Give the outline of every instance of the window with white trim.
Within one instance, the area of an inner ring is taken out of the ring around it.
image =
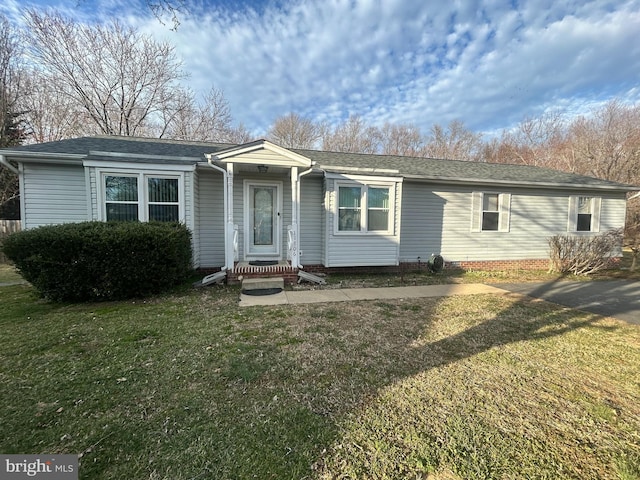
[[[479,192],[472,192],[472,209],[471,232],[482,232],[487,231],[508,232],[510,228],[510,210],[511,194],[505,193]]]
[[[388,233],[392,231],[393,222],[392,215],[392,207],[393,187],[388,185],[345,184],[337,184],[337,233]]]
[[[179,182],[178,178],[164,177],[147,177],[148,220],[153,221],[157,221],[174,222],[179,221]]]
[[[482,223],[482,231],[499,231],[499,218],[500,214],[499,205],[499,194],[489,193],[483,193],[483,200]]]
[[[139,211],[138,176],[126,175],[104,175],[105,202],[106,221],[138,221]]]
[[[568,232],[598,232],[600,228],[600,220],[601,198],[588,196],[571,196],[569,199],[569,211]]]
[[[102,182],[104,205],[102,219],[109,221],[162,221],[169,222],[182,220],[182,205],[180,200],[181,176],[139,173],[135,174],[114,172],[115,173],[102,173]]]

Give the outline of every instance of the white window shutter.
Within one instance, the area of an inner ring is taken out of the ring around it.
[[[578,202],[578,196],[569,196],[568,213],[568,217],[567,232],[577,232],[577,224]]]
[[[471,232],[481,232],[482,224],[482,208],[483,196],[482,192],[472,192],[471,220]]]
[[[511,194],[505,194],[499,194],[499,228],[498,228],[500,232],[509,232],[510,228],[510,210]]]
[[[591,232],[600,232],[600,223],[601,201],[601,197],[592,197],[592,209]]]

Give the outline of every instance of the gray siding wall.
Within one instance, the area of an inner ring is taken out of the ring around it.
[[[302,265],[316,265],[322,263],[323,233],[322,229],[324,202],[324,181],[322,177],[307,177],[301,177],[300,233],[300,249],[302,253],[301,261]]]
[[[443,186],[405,182],[403,203],[400,256],[402,262],[415,262],[419,256],[423,261],[433,253],[439,253],[448,261],[516,260],[548,258],[548,237],[567,233],[569,200],[570,195],[581,195],[598,196],[602,198],[600,232],[624,226],[626,195],[599,192],[553,191],[549,190],[484,188],[471,189],[462,187]],[[471,232],[471,197],[473,191],[480,191],[511,194],[510,227],[508,232],[487,231],[481,232]],[[583,233],[591,236],[596,233]]]
[[[380,266],[397,265],[399,261],[400,229],[401,222],[400,213],[402,202],[402,183],[396,183],[395,193],[394,230],[393,234],[336,234],[334,227],[337,196],[334,179],[327,179],[327,191],[325,196],[326,208],[325,222],[326,234],[326,249],[324,265],[328,267],[359,266]]]
[[[196,230],[193,235],[199,239],[199,268],[207,268],[221,267],[225,264],[224,245],[224,194],[223,175],[212,169],[198,171],[196,217],[197,215]]]
[[[85,172],[83,166],[50,165],[38,164],[24,164],[22,173],[23,177],[23,228],[28,229],[44,225],[88,221],[87,193]]]

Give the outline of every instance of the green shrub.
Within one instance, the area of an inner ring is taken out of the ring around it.
[[[139,297],[161,292],[184,281],[192,270],[190,232],[184,225],[173,223],[103,222],[85,222],[41,227],[16,233],[5,239],[3,249],[6,256],[16,265],[23,277],[33,285],[44,297],[57,301],[111,300]]]

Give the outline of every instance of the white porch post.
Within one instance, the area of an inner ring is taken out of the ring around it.
[[[294,166],[291,169],[291,180],[292,222],[291,227],[288,233],[288,253],[291,263],[291,267],[298,268],[300,263],[299,260],[299,236],[298,213],[299,208],[298,201],[298,167]]]
[[[234,239],[235,237],[234,228],[233,209],[234,211],[233,202],[234,172],[233,163],[229,162],[226,166],[227,170],[227,183],[225,203],[226,210],[225,227],[225,260],[226,264],[230,270],[233,270],[235,259],[236,261],[234,250]]]

